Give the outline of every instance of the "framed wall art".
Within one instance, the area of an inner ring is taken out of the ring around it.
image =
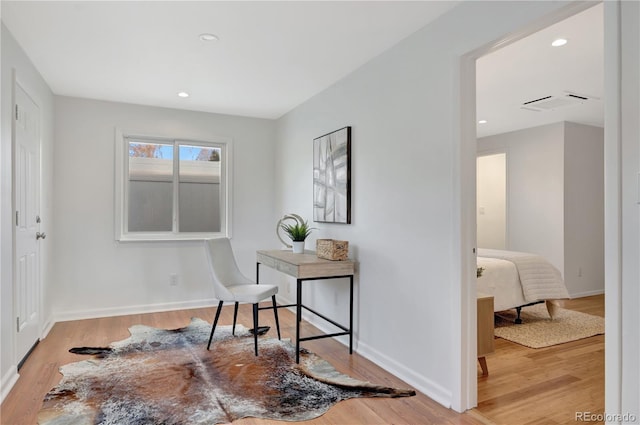
[[[313,140],[313,220],[317,222],[342,223],[351,224],[351,172],[350,168],[351,154],[351,127],[348,126],[319,137]]]

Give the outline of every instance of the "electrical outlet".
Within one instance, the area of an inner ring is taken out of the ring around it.
[[[179,278],[178,280],[178,276],[176,273],[172,273],[170,274],[169,275],[169,285],[172,286],[178,286]]]

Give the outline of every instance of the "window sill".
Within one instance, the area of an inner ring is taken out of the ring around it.
[[[150,233],[142,233],[140,234],[124,234],[117,238],[116,239],[117,242],[122,242],[126,243],[133,242],[163,242],[186,241],[202,241],[208,239],[214,239],[226,236],[222,233],[205,233],[183,234]]]

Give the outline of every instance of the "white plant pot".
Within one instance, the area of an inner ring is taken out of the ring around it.
[[[292,251],[293,253],[297,253],[299,254],[304,252],[304,248],[305,242],[303,241],[292,241]]]

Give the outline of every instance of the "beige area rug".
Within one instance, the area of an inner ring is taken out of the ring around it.
[[[544,303],[522,308],[521,316],[523,323],[519,325],[513,323],[516,316],[515,310],[500,312],[495,314],[495,336],[532,348],[541,348],[577,340],[604,333],[604,318],[588,314],[556,307],[555,317],[551,319]]]

